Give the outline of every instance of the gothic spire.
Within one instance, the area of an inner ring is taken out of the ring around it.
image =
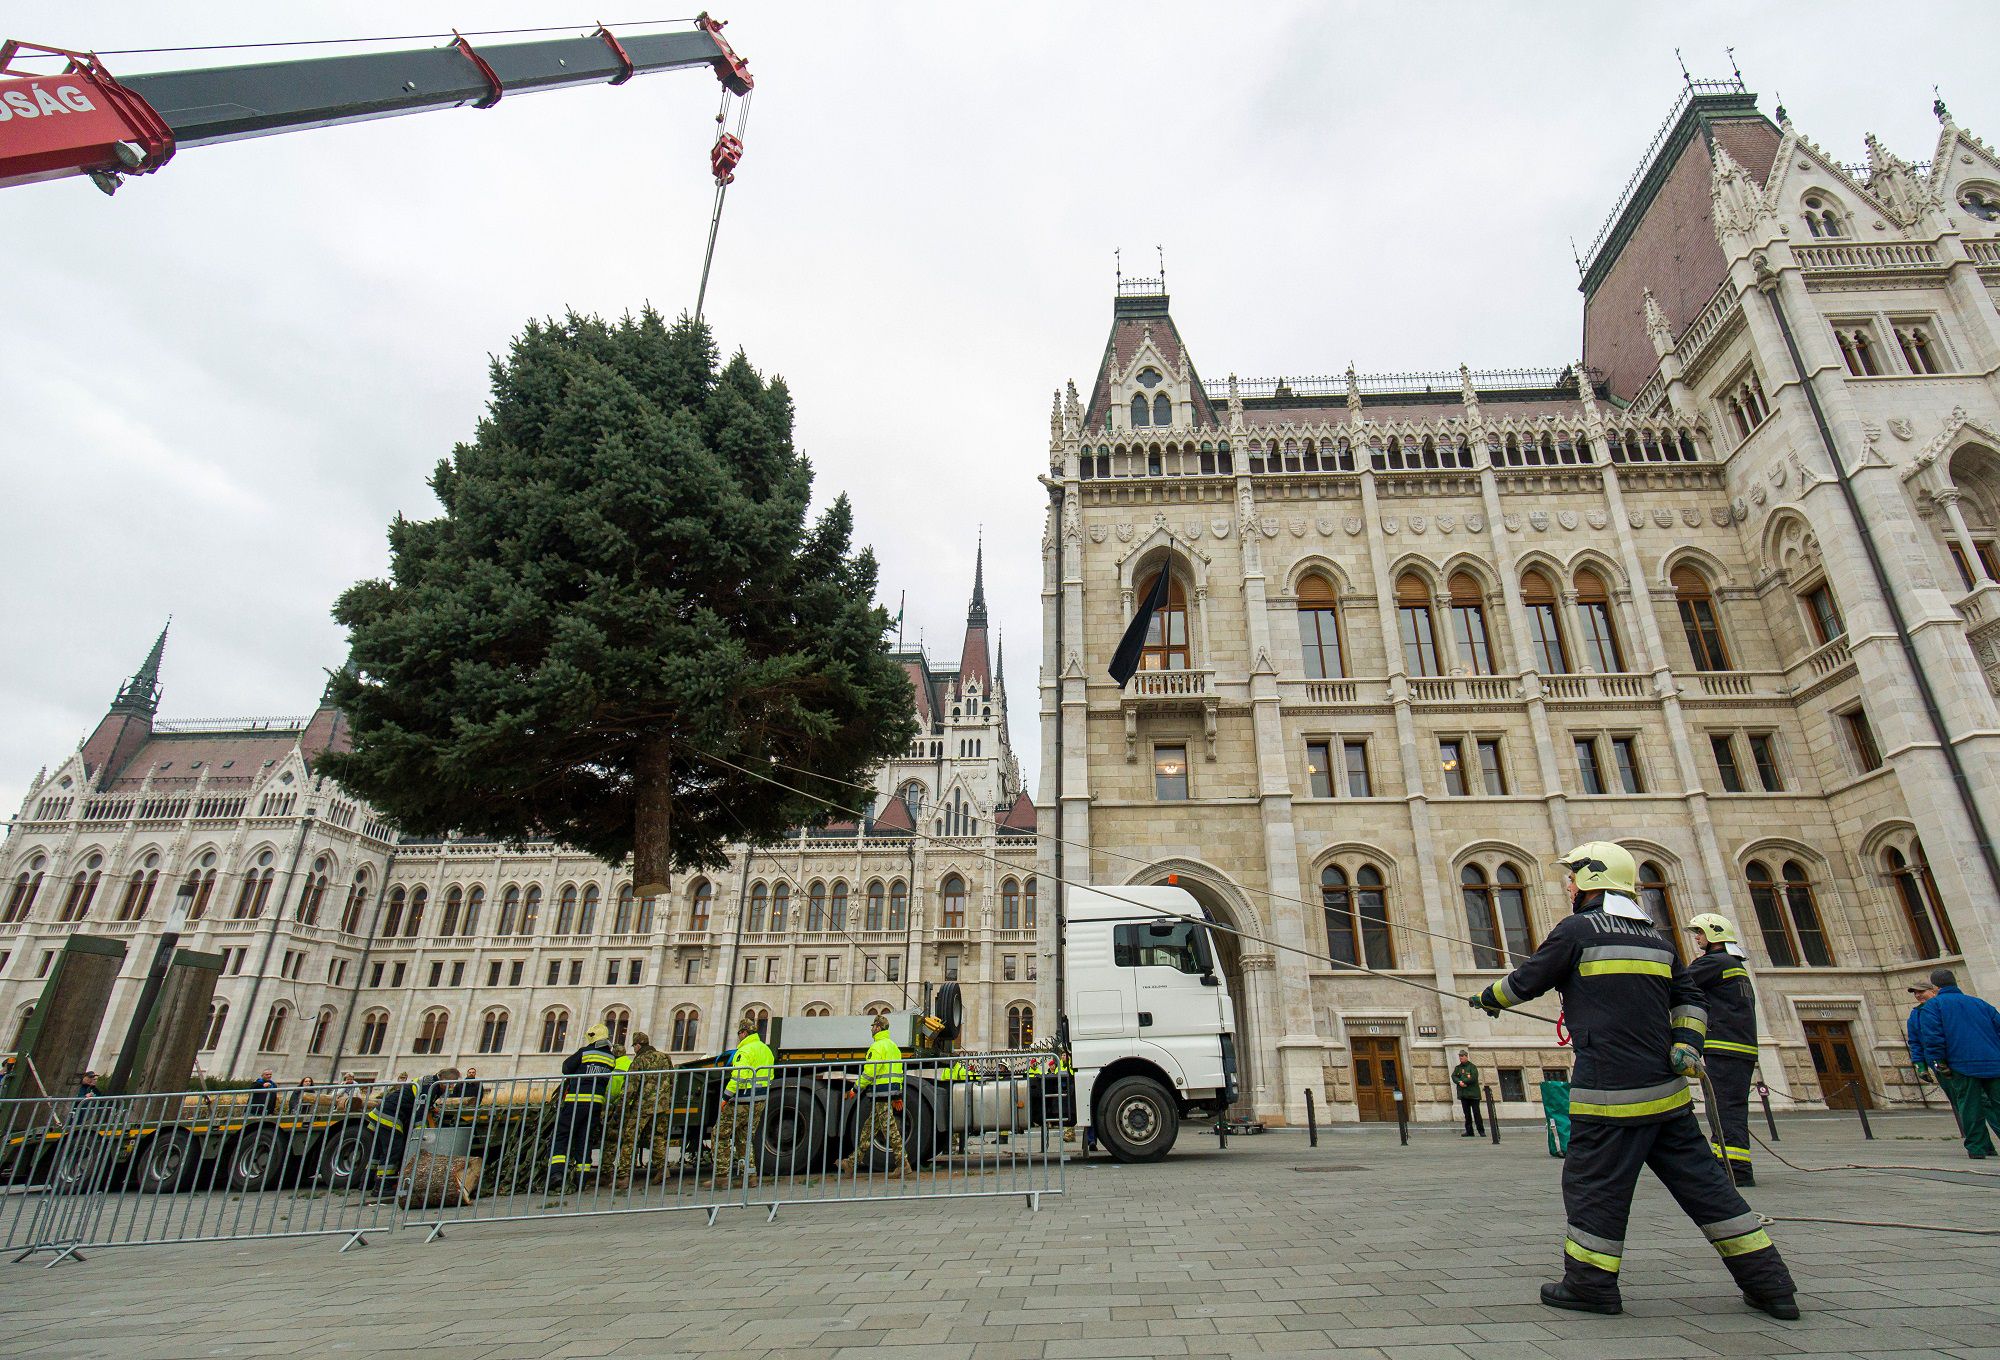
[[[976,550],[975,578],[967,620],[967,628],[985,628],[988,618],[983,582],[983,532],[982,528]]]
[[[151,718],[157,714],[161,688],[159,678],[164,646],[171,623],[170,617],[139,669],[126,682],[111,705],[111,712],[136,714]]]

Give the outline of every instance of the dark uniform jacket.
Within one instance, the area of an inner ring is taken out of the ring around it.
[[[563,1084],[563,1099],[567,1102],[603,1105],[611,1080],[615,1073],[615,1060],[606,1041],[582,1047],[567,1057],[561,1067],[561,1073],[565,1080]]]
[[[1707,1027],[1700,994],[1667,940],[1648,921],[1610,913],[1600,907],[1575,912],[1552,930],[1534,955],[1481,995],[1481,1004],[1509,1009],[1554,990],[1560,993],[1575,1052],[1570,1113],[1574,1121],[1628,1124],[1658,1122],[1676,1117],[1692,1103],[1686,1080],[1671,1069],[1671,1046],[1678,1041],[1700,1049]]]
[[[1756,1002],[1754,990],[1743,961],[1722,949],[1704,952],[1688,968],[1688,974],[1702,993],[1707,1025],[1705,1048],[1707,1054],[1754,1060],[1758,1056]]]
[[[1450,1078],[1455,1090],[1455,1095],[1461,1102],[1476,1100],[1479,1094],[1479,1072],[1477,1066],[1469,1062],[1460,1062],[1451,1069]]]
[[[385,1092],[372,1116],[400,1131],[406,1132],[421,1120],[425,1111],[437,1094],[437,1079],[433,1076],[398,1085]]]

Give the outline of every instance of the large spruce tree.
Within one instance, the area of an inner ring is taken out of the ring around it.
[[[721,865],[728,841],[765,842],[826,817],[825,805],[729,767],[741,765],[847,807],[874,764],[904,749],[915,732],[909,681],[887,651],[873,553],[851,550],[852,513],[843,495],[809,526],[810,465],[794,447],[792,402],[781,378],[766,382],[740,353],[720,368],[707,327],[684,317],[670,326],[651,310],[613,325],[586,315],[530,325],[492,370],[493,398],[472,442],[458,445],[430,479],[445,514],[390,524],[391,579],[362,581],[343,594],[333,613],[351,632],[352,660],[330,689],[352,724],[353,752],[327,758],[328,772],[413,834],[470,833],[512,841],[547,836],[615,863],[633,854],[635,892],[664,892],[672,869]]]

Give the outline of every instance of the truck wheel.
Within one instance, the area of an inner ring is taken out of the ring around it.
[[[192,1134],[185,1130],[174,1129],[161,1132],[151,1139],[140,1159],[135,1176],[135,1187],[144,1193],[172,1193],[183,1189],[191,1180],[193,1171],[200,1161],[198,1145]]]
[[[1114,1082],[1099,1101],[1094,1122],[1095,1133],[1116,1161],[1127,1163],[1155,1162],[1165,1157],[1176,1141],[1179,1122],[1178,1108],[1174,1097],[1156,1080],[1142,1076],[1126,1076]]]
[[[332,1130],[323,1138],[318,1152],[316,1180],[331,1189],[349,1189],[363,1184],[366,1179],[366,1161],[369,1138],[367,1131],[358,1125]]]
[[[920,1169],[928,1165],[938,1151],[937,1132],[938,1119],[931,1091],[907,1086],[900,1119],[905,1161],[911,1169]],[[885,1139],[872,1139],[862,1151],[862,1160],[870,1170],[885,1172],[891,1168],[891,1151]]]
[[[227,1163],[226,1176],[228,1188],[234,1192],[244,1193],[270,1188],[276,1184],[283,1169],[283,1161],[276,1129],[265,1128],[244,1132],[230,1152]]]
[[[789,1086],[774,1090],[768,1099],[756,1136],[759,1173],[774,1175],[796,1175],[809,1171],[820,1148],[827,1140],[827,1125],[814,1089],[808,1086]]]

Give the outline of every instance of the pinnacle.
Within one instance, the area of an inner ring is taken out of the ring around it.
[[[113,712],[127,712],[141,714],[150,717],[157,713],[160,685],[159,678],[165,642],[171,625],[170,615],[142,664],[121,689],[112,706]]]

